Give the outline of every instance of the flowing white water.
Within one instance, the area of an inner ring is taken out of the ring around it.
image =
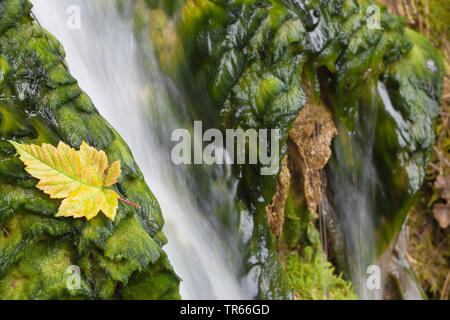
[[[236,256],[237,242],[227,238],[217,225],[211,222],[196,204],[188,173],[174,168],[170,160],[169,149],[161,146],[155,127],[164,127],[166,133],[170,132],[169,128],[181,127],[170,113],[168,91],[162,76],[156,67],[150,78],[139,63],[137,48],[133,34],[132,20],[119,15],[113,1],[67,0],[31,0],[34,5],[33,11],[42,25],[61,42],[67,53],[67,60],[71,73],[78,81],[81,88],[88,94],[99,111],[125,139],[142,171],[150,188],[160,204],[165,220],[165,232],[169,240],[165,249],[176,272],[183,280],[181,287],[181,297],[188,299],[236,299],[251,298],[256,295],[255,288],[250,289],[239,280],[242,266]],[[76,18],[78,7],[80,15],[80,29],[69,29],[67,23],[69,18]],[[233,194],[220,193],[214,195],[229,202],[233,201]]]

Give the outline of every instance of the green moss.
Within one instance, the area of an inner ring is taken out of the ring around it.
[[[290,248],[296,248],[300,243],[306,243],[310,245],[307,238],[307,232],[309,223],[311,220],[311,214],[307,207],[305,198],[303,194],[301,195],[293,196],[292,191],[288,195],[285,206],[285,222],[283,226],[282,235],[282,241]]]
[[[285,266],[289,279],[289,283],[294,293],[295,298],[301,300],[353,300],[357,298],[350,283],[346,281],[339,275],[334,274],[334,268],[321,253],[314,253],[313,247],[308,247],[303,250],[302,256],[297,252],[293,253],[287,253],[285,259]]]
[[[319,300],[324,299],[341,300],[358,299],[350,282],[343,279],[341,274],[336,274],[333,265],[327,260],[327,256],[323,251],[319,233],[314,224],[314,219],[309,211],[303,194],[294,193],[292,189],[288,195],[285,207],[285,221],[283,228],[281,242],[278,247],[282,255],[284,268],[289,280],[289,285],[294,293],[294,298],[301,300]]]
[[[104,259],[102,259],[101,264],[104,265],[106,271],[113,279],[126,283],[128,279],[135,270],[143,271],[148,265],[156,262],[161,254],[161,249],[155,241],[140,225],[138,221],[138,217],[134,216],[123,221],[116,230],[114,237],[110,237],[106,243],[106,249],[104,253]],[[124,247],[128,249],[125,252],[122,248]]]
[[[128,285],[122,289],[121,293],[125,299],[141,299],[145,300],[160,299],[173,300],[180,299],[178,288],[175,284],[179,280],[173,272],[166,255],[164,253],[158,261],[158,262],[148,267],[147,271],[140,273],[136,273],[132,276]]]
[[[70,240],[43,238],[34,246],[28,250],[26,256],[22,259],[5,275],[0,278],[0,290],[2,299],[61,299],[73,297],[93,297],[89,287],[86,282],[82,279],[78,288],[73,288],[68,285],[70,278],[69,267],[72,265],[73,255],[72,245]]]

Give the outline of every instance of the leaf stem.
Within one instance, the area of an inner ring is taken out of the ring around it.
[[[133,203],[125,199],[123,199],[119,197],[118,200],[119,200],[128,204],[134,206],[138,208],[142,207],[141,206]]]

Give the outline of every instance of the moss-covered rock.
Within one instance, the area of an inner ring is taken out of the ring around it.
[[[367,21],[373,12],[367,8],[375,3],[368,1],[337,0],[333,1],[264,1],[250,0],[228,1],[188,0],[172,18],[163,17],[159,27],[150,32],[165,71],[173,77],[191,104],[193,117],[223,130],[230,128],[253,129],[280,129],[281,159],[286,152],[286,141],[294,120],[307,101],[302,86],[302,78],[305,74],[314,90],[313,99],[317,102],[320,94],[333,112],[335,117],[344,123],[343,131],[354,131],[356,118],[365,112],[370,99],[380,99],[372,94],[379,81],[383,81],[388,88],[395,114],[390,113],[387,106],[380,103],[375,148],[376,161],[382,183],[378,190],[377,202],[380,207],[378,231],[380,252],[399,229],[404,219],[405,213],[422,181],[433,139],[431,127],[440,95],[442,74],[440,60],[431,47],[410,31],[405,32],[404,20],[389,15],[384,7],[380,7],[380,28],[369,28]],[[233,174],[240,180],[238,188],[239,207],[252,213],[254,225],[253,236],[248,245],[248,271],[257,274],[260,286],[260,297],[279,298],[289,297],[283,270],[275,253],[275,239],[268,229],[265,208],[275,194],[276,176],[260,176],[260,165],[235,165]],[[343,154],[351,155],[351,145],[337,145]],[[163,14],[153,5],[151,16]],[[170,35],[170,46],[165,45],[163,35]],[[406,134],[410,144],[401,142]],[[397,112],[403,117],[398,124]],[[434,64],[435,70],[429,70],[430,63]]]
[[[378,111],[373,158],[377,171],[378,184],[374,193],[377,206],[376,228],[378,252],[382,252],[400,228],[417,191],[423,180],[433,140],[432,124],[436,115],[442,88],[442,64],[440,58],[429,44],[412,31],[405,31],[405,20],[388,14],[386,8],[368,0],[297,1],[285,0],[186,0],[176,14],[152,5],[148,14],[139,9],[139,25],[143,26],[147,15],[157,19],[157,28],[150,31],[162,68],[172,77],[190,110],[193,120],[203,120],[204,126],[225,129],[279,129],[280,159],[286,154],[288,134],[295,119],[307,101],[302,80],[305,75],[313,90],[312,101],[317,103],[321,97],[333,114],[335,122],[343,123],[338,128],[338,135],[354,134],[356,121],[370,115],[373,105]],[[268,227],[265,209],[276,191],[277,175],[261,176],[261,165],[233,165],[233,174],[239,181],[237,203],[242,212],[250,212],[253,219],[253,233],[248,245],[247,271],[258,279],[260,298],[291,298],[289,285],[276,253],[276,242]],[[338,168],[344,175],[363,174],[362,157],[356,161],[353,146],[344,139],[334,144],[334,155],[342,154],[344,159]],[[327,169],[331,205],[340,200],[332,193],[339,188],[339,176]],[[367,23],[373,14],[373,5],[380,14],[380,26],[374,28]],[[390,104],[383,100],[378,88],[386,85]],[[247,144],[247,151],[258,147]],[[238,224],[239,218],[228,218]],[[300,225],[292,229],[306,227]]]
[[[125,142],[97,111],[87,95],[81,90],[62,62],[65,54],[59,42],[47,31],[48,41],[42,31],[30,16],[31,4],[25,0],[1,0],[0,5],[0,294],[0,299],[119,298],[168,299],[179,298],[178,289],[179,279],[173,271],[162,248],[166,238],[161,233],[163,221],[158,203],[146,185],[144,179]],[[83,219],[55,218],[60,200],[54,200],[35,188],[37,180],[27,174],[12,145],[8,144],[7,139],[36,144],[49,143],[55,145],[61,140],[76,148],[84,141],[97,148],[105,151],[110,161],[121,160],[123,172],[115,189],[122,196],[142,205],[140,209],[120,204],[117,219],[113,222],[101,215],[88,222]],[[77,266],[81,272],[78,286],[68,285],[73,276],[71,266]],[[128,285],[141,288],[131,294]]]
[[[393,109],[385,103],[378,110],[378,121],[375,139],[375,159],[381,183],[379,187],[377,198],[377,210],[386,221],[381,223],[382,235],[385,246],[400,229],[420,187],[424,181],[434,143],[434,131],[433,126],[439,107],[442,91],[443,67],[442,61],[438,53],[424,37],[414,31],[407,29],[406,34],[413,45],[412,49],[401,59],[388,65],[382,75],[381,80],[385,83]]]

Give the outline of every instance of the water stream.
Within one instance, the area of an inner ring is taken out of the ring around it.
[[[380,220],[382,215],[377,206],[377,189],[381,184],[382,175],[376,169],[374,153],[378,110],[382,106],[395,115],[386,87],[382,82],[371,84],[369,91],[365,96],[365,100],[360,102],[359,111],[355,117],[355,128],[351,131],[335,116],[335,120],[339,134],[335,139],[333,145],[333,157],[327,166],[327,193],[323,200],[322,208],[322,214],[326,216],[327,228],[333,235],[334,250],[338,264],[354,284],[356,292],[361,299],[383,299],[386,281],[395,264],[394,276],[399,280],[400,291],[405,299],[422,299],[419,287],[411,275],[411,271],[404,257],[405,243],[402,249],[398,249],[396,245],[397,237],[396,235],[384,253],[380,254],[382,226]],[[395,246],[394,262],[390,258]],[[395,261],[396,254],[404,258],[398,258],[400,262]]]
[[[328,226],[328,228],[334,228],[339,234],[335,240],[340,248],[336,250],[343,254],[336,257],[353,282],[358,296],[363,299],[382,299],[382,289],[369,290],[366,285],[367,273],[367,268],[374,263],[377,257],[377,249],[375,235],[375,219],[376,215],[375,202],[376,170],[372,159],[378,104],[377,86],[374,84],[368,103],[361,107],[362,111],[355,117],[355,128],[350,132],[339,119],[335,119],[339,135],[335,138],[333,151],[334,157],[328,164],[329,171],[328,183],[333,189],[332,194],[328,195],[329,199],[324,199],[326,207],[334,220],[334,227]],[[385,266],[376,265],[383,270]]]

